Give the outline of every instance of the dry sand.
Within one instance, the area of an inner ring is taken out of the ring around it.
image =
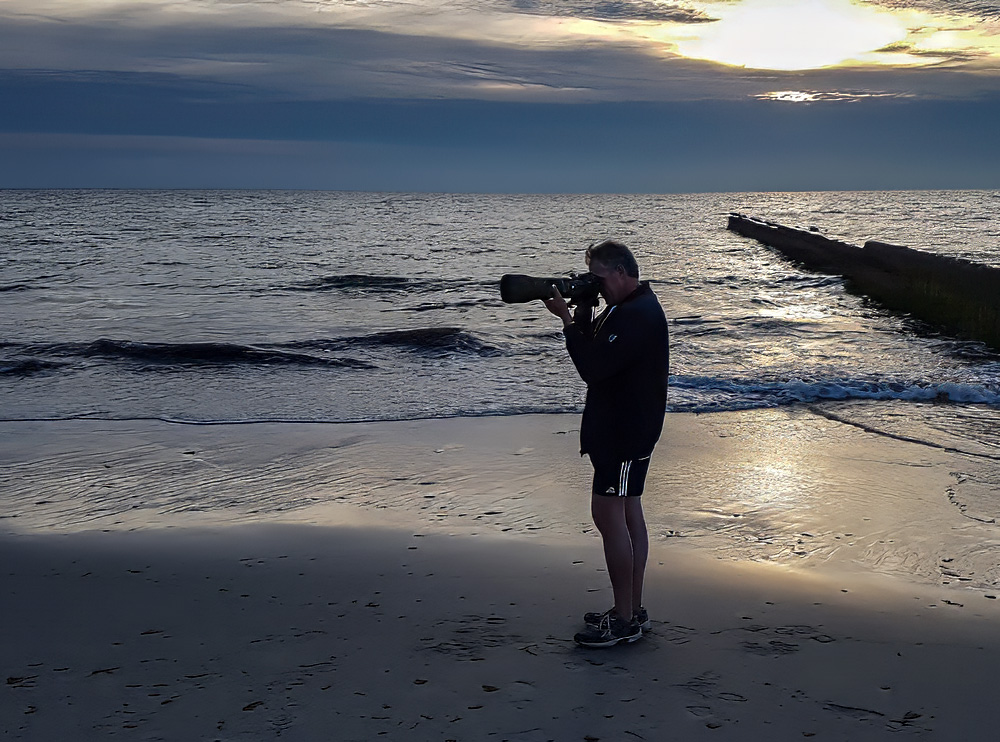
[[[672,417],[646,494],[655,534],[645,602],[655,625],[638,644],[588,651],[571,642],[583,612],[611,604],[599,541],[587,523],[587,466],[575,456],[575,418],[556,416],[347,425],[179,426],[153,422],[2,423],[0,585],[4,598],[0,636],[0,725],[5,739],[328,740],[689,740],[879,740],[903,736],[939,740],[995,740],[993,675],[1000,662],[1000,611],[980,547],[963,567],[941,571],[939,548],[959,549],[947,564],[962,563],[961,543],[991,537],[993,526],[968,519],[946,494],[963,462],[953,454],[882,438],[820,418],[784,412]],[[878,550],[878,540],[906,539],[906,548]]]

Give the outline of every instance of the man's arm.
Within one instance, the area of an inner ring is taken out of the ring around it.
[[[562,319],[564,328],[572,324],[574,320],[568,305],[555,286],[553,284],[551,296],[547,299],[542,300],[547,310],[554,315]]]
[[[554,285],[553,285],[551,296],[543,301],[547,309],[553,314],[561,318],[565,328],[573,323],[587,333],[591,325],[596,304],[582,303],[577,305],[571,314],[569,306]]]

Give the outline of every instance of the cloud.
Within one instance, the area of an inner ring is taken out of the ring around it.
[[[836,66],[856,59],[873,50],[906,37],[906,27],[890,15],[843,0],[768,0],[737,4],[721,13],[721,21],[701,33],[679,43],[679,51],[687,57],[709,59],[735,66],[780,70],[805,70]]]
[[[932,64],[954,64],[984,60],[988,59],[988,54],[980,50],[938,48],[934,49],[921,49],[912,43],[898,42],[876,50],[877,53],[922,59],[926,60]]]
[[[198,106],[181,104],[168,122],[163,119],[171,106],[135,113],[124,129],[146,133],[0,134],[0,187],[267,187],[335,189],[545,192],[691,192],[715,190],[790,190],[876,188],[996,187],[1000,163],[1000,144],[994,135],[1000,95],[984,103],[942,103],[935,101],[873,99],[849,105],[781,105],[765,101],[567,105],[457,101],[304,103],[282,112],[251,104],[229,104],[207,116],[198,116]]]
[[[924,11],[941,17],[961,17],[1000,20],[1000,7],[997,3],[986,0],[866,0],[870,4],[892,9],[904,9]]]
[[[995,25],[968,23],[981,35],[972,37],[949,17],[930,17],[925,10],[945,3],[906,4],[906,38],[893,45],[881,40],[880,58],[842,67],[791,72],[752,70],[681,57],[677,39],[703,34],[721,23],[708,22],[757,0],[676,3],[531,0],[422,0],[415,2],[139,0],[4,0],[0,10],[0,186],[269,187],[417,190],[598,191],[670,191],[879,187],[995,187],[1000,155],[994,131],[1000,108],[1000,76],[975,67]],[[915,59],[912,70],[884,63]],[[948,63],[929,64],[948,49]]]
[[[284,26],[267,27],[170,24],[153,28],[113,22],[40,23],[22,18],[0,23],[0,70],[41,71],[68,79],[99,72],[146,75],[155,86],[171,75],[178,85],[187,80],[195,89],[211,84],[227,95],[243,94],[269,100],[321,100],[384,97],[548,100],[558,102],[670,99],[713,96],[732,97],[742,95],[732,76],[718,76],[709,64],[658,58],[636,44],[513,45],[484,39],[436,37],[352,28]]]
[[[755,99],[791,103],[846,102],[856,102],[873,99],[900,98],[912,97],[908,94],[873,91],[818,91],[782,90],[768,92],[755,95]]]
[[[685,24],[711,22],[715,19],[701,10],[676,4],[646,0],[572,0],[565,2],[558,0],[499,0],[497,6],[520,13],[556,17],[568,17],[601,21],[634,21],[665,22]]]
[[[559,103],[739,99],[779,90],[872,90],[913,95],[956,97],[981,94],[1000,87],[998,75],[962,75],[959,70],[925,70],[916,75],[874,66],[789,73],[752,71],[679,57],[668,42],[630,37],[595,38],[592,24],[581,34],[553,30],[547,17],[539,17],[543,30],[534,27],[531,15],[510,14],[529,26],[511,26],[498,42],[490,27],[471,35],[477,16],[462,21],[468,28],[457,36],[421,35],[411,28],[407,33],[350,26],[333,12],[312,10],[308,20],[301,19],[302,3],[291,3],[298,11],[289,18],[290,4],[241,4],[184,3],[185,14],[175,15],[173,4],[130,5],[84,18],[66,15],[58,22],[20,16],[0,20],[0,76],[35,70],[35,93],[21,92],[38,100],[55,78],[78,84],[97,84],[100,72],[127,76],[107,79],[101,94],[115,98],[117,85],[135,86],[143,84],[172,96],[200,98],[208,95],[276,102],[400,98],[555,102]],[[909,44],[885,51],[886,57],[918,56],[925,65],[934,51]],[[25,0],[10,0],[0,7],[0,15],[17,7],[28,7]],[[528,35],[520,44],[509,42],[519,27]],[[195,23],[192,11],[202,7],[207,16]],[[40,8],[54,14],[53,0],[41,1]],[[554,43],[530,44],[533,33]],[[689,23],[688,29],[708,28],[714,24]],[[343,4],[321,3],[316,8],[340,8]],[[405,11],[439,13],[422,6]],[[227,16],[219,7],[241,10]],[[232,25],[222,22],[231,15],[236,19]]]

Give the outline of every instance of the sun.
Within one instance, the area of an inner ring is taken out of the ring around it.
[[[815,69],[840,65],[907,38],[907,29],[898,20],[869,6],[856,5],[848,0],[745,0],[737,6],[716,10],[719,21],[701,26],[693,37],[677,42],[678,53],[689,58],[707,60],[740,67],[787,71]]]

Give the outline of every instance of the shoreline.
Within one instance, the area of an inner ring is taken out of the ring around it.
[[[589,515],[590,465],[578,452],[579,416],[562,414],[332,424],[306,423],[192,426],[150,421],[76,421],[0,423],[6,444],[0,456],[0,533],[120,529],[282,521],[337,525],[342,505],[397,514],[416,523],[467,533],[513,532],[536,538],[595,533]],[[874,432],[822,409],[781,408],[705,414],[671,413],[653,458],[644,503],[653,541],[683,541],[688,547],[726,560],[772,562],[796,568],[872,571],[929,584],[957,584],[988,591],[1000,585],[1000,528],[995,521],[994,484],[1000,477],[1000,463],[977,455]]]
[[[0,688],[0,707],[10,739],[99,739],[116,732],[151,739],[376,739],[660,739],[667,730],[681,739],[884,739],[889,732],[972,740],[993,740],[992,679],[1000,657],[998,581],[983,564],[997,555],[995,526],[971,520],[946,494],[964,491],[954,475],[959,455],[880,436],[803,411],[774,410],[672,418],[655,456],[644,498],[653,533],[645,603],[655,627],[641,642],[608,650],[586,650],[571,642],[583,612],[606,609],[611,597],[599,541],[588,518],[589,464],[577,455],[577,416],[564,415],[365,424],[201,427],[99,422],[0,424],[8,444],[0,454],[0,589],[7,598],[0,654],[6,685]]]

